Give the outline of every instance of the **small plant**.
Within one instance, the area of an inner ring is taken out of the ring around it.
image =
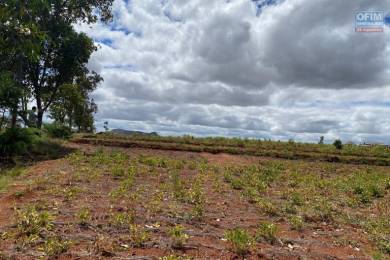
[[[189,237],[188,235],[184,233],[184,227],[181,225],[177,225],[175,226],[169,230],[169,234],[172,240],[172,247],[175,248],[183,248],[184,245],[187,241]]]
[[[47,256],[52,257],[57,256],[64,253],[69,249],[71,242],[69,241],[64,240],[60,238],[55,237],[53,238],[48,238],[45,242],[42,248],[40,248],[44,253]]]
[[[115,166],[114,164],[111,170],[112,175],[117,178],[120,177],[126,176],[124,175],[126,174],[125,170],[122,165],[115,164]]]
[[[278,230],[277,226],[275,224],[271,223],[261,223],[258,229],[256,234],[257,240],[264,240],[269,243],[272,244],[273,244],[277,241],[276,234]]]
[[[134,224],[134,214],[130,212],[119,212],[121,213],[117,213],[111,216],[110,223],[114,226],[119,227],[123,227],[130,226],[133,222]]]
[[[78,219],[78,223],[83,226],[86,226],[91,219],[91,214],[89,209],[87,208],[83,208],[79,210],[77,214]]]
[[[195,204],[194,205],[193,210],[193,214],[195,218],[200,219],[203,217],[205,204],[206,202],[204,192],[202,188],[202,178],[196,178],[198,179],[195,181],[194,188],[189,192],[191,203]]]
[[[171,177],[173,193],[176,199],[183,200],[185,200],[185,191],[184,186],[182,180],[181,180],[178,172],[174,170],[174,171],[171,172],[170,177]]]
[[[302,217],[300,216],[293,216],[289,218],[289,222],[291,226],[292,231],[293,230],[302,231],[304,226],[304,221]]]
[[[130,227],[130,237],[134,247],[142,247],[150,238],[149,234],[143,227],[139,225],[131,224]]]
[[[35,235],[39,235],[42,231],[51,229],[53,225],[52,223],[53,217],[46,211],[39,212],[35,206],[31,206],[23,210],[18,211],[16,216],[17,222],[17,227],[19,232],[24,235],[28,236]]]
[[[186,257],[173,255],[169,255],[169,256],[160,257],[159,260],[189,260],[192,258]]]
[[[225,234],[225,238],[232,244],[232,248],[233,252],[237,254],[237,255],[244,256],[249,252],[251,247],[253,244],[253,239],[251,235],[245,230],[240,228],[236,228],[234,229],[226,232]]]

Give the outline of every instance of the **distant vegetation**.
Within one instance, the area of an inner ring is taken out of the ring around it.
[[[91,134],[83,134],[75,135],[73,142],[126,147],[136,147],[173,150],[200,152],[242,154],[258,156],[265,156],[289,159],[301,159],[363,164],[390,165],[390,148],[384,145],[370,146],[365,146],[350,144],[343,145],[341,140],[336,140],[334,145],[324,144],[300,143],[291,141],[287,142],[234,138],[212,137],[196,138],[192,136],[172,137],[167,137],[151,135],[120,135],[107,133],[97,135]]]

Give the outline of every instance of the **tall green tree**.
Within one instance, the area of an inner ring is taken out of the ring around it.
[[[87,23],[95,23],[99,19],[107,23],[112,17],[111,7],[113,0],[32,0],[27,1],[11,0],[5,0],[0,3],[0,14],[2,25],[0,36],[0,47],[4,47],[0,53],[0,58],[5,57],[3,64],[0,64],[2,71],[6,68],[12,73],[13,79],[23,87],[23,93],[20,99],[20,109],[19,114],[26,122],[27,104],[30,100],[36,102],[37,112],[37,126],[41,127],[44,114],[58,97],[60,87],[66,84],[72,84],[82,81],[91,81],[81,86],[91,86],[99,76],[87,69],[87,64],[91,55],[96,49],[92,40],[87,35],[74,31],[73,24],[78,22]],[[22,37],[31,39],[26,43],[31,43],[27,47]],[[24,43],[20,45],[14,43]]]

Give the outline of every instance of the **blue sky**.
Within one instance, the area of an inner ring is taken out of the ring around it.
[[[329,141],[340,138],[346,141],[390,142],[390,38],[390,26],[382,33],[356,33],[354,17],[357,11],[382,10],[386,13],[390,13],[390,0],[346,0],[342,1],[326,0],[289,0],[285,1],[265,0],[258,1],[244,0],[195,0],[191,1],[177,0],[134,0],[130,1],[116,0],[113,7],[115,18],[112,24],[78,25],[78,29],[90,35],[100,47],[91,59],[89,67],[102,75],[105,81],[93,95],[99,106],[97,117],[99,130],[104,121],[109,121],[109,127],[146,131],[156,131],[163,134],[178,135],[184,134],[236,136],[287,140],[291,138],[301,141],[316,142],[322,134]]]

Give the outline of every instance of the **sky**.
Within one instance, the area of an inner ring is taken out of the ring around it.
[[[98,129],[102,129],[104,120],[109,122],[109,127],[150,132],[155,131],[164,135],[229,136],[310,142],[317,142],[322,135],[328,143],[339,137],[344,141],[390,143],[390,27],[385,27],[384,32],[372,33],[355,32],[355,14],[361,11],[383,11],[390,14],[390,0],[263,0],[255,2],[249,0],[117,0],[113,4],[114,22],[107,24],[77,25],[77,29],[86,33],[94,39],[99,48],[90,60],[88,67],[102,75],[105,80],[92,96],[100,109],[96,116]]]

